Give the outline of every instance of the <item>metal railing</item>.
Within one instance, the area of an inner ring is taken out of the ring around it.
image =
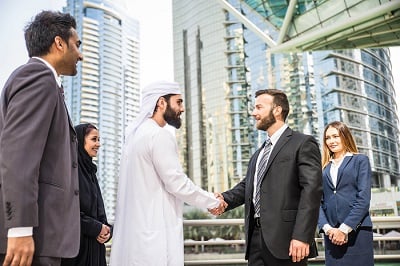
[[[393,243],[400,245],[400,236],[374,236],[375,253],[374,257],[376,261],[400,261],[400,246],[390,254],[385,249],[386,243]],[[246,265],[247,262],[244,258],[244,253],[239,253],[239,258],[224,258],[219,255],[210,253],[206,258],[199,256],[199,259],[188,258],[187,253],[185,257],[185,265]],[[208,226],[206,227],[215,226],[239,226],[244,224],[244,219],[205,219],[203,220],[184,220],[184,226]],[[371,217],[374,225],[373,229],[379,233],[382,229],[400,229],[400,216],[395,216],[391,217]],[[239,240],[229,240],[197,241],[191,240],[184,243],[185,247],[197,247],[214,246],[245,245],[245,240],[241,239]],[[315,258],[309,259],[309,263],[316,262],[323,262],[325,259],[323,249],[323,237],[317,237],[315,239],[319,248],[319,256]]]
[[[376,261],[400,261],[400,236],[374,236],[375,252],[374,257]],[[228,254],[224,257],[217,253],[211,253],[206,256],[194,259],[185,254],[185,265],[246,265],[247,263],[243,253],[232,254]],[[244,225],[244,219],[204,219],[200,220],[184,220],[184,227],[191,226],[204,226],[208,227],[215,226],[239,226]],[[227,240],[199,241],[191,240],[184,243],[185,248],[189,247],[226,246],[235,245],[244,246],[246,240],[242,239],[237,240]],[[400,229],[400,216],[393,216],[391,217],[372,217],[374,231],[378,233],[383,229]],[[323,263],[325,259],[323,249],[323,238],[317,237],[316,240],[319,253],[319,256],[315,258],[309,259],[310,264],[321,262]],[[390,250],[391,254],[384,248],[388,244],[398,243],[398,248],[394,250]],[[112,243],[106,243],[107,253],[109,255]],[[198,255],[202,255],[200,251]]]

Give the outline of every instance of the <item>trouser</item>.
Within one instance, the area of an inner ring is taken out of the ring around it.
[[[283,260],[285,259],[279,259],[273,256],[267,247],[263,238],[262,234],[262,230],[260,225],[255,223],[249,245],[249,254],[248,265],[251,266],[306,266],[308,261],[307,257],[299,262],[292,262],[291,259]]]

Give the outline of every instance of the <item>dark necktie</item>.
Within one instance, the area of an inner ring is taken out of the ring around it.
[[[60,88],[60,94],[62,95],[63,99],[65,98],[64,93],[63,85],[61,83]]]
[[[271,149],[272,145],[272,144],[269,138],[265,143],[264,150],[264,151],[258,165],[257,177],[257,181],[255,199],[255,205],[254,203],[255,211],[255,216],[258,217],[260,216],[260,188],[262,179],[265,174],[266,169],[267,167],[267,163]]]

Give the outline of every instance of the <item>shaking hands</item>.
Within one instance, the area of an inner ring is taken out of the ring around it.
[[[212,214],[217,216],[223,214],[225,210],[228,205],[224,200],[224,198],[221,193],[214,193],[215,197],[220,201],[220,203],[218,207],[212,209],[208,209],[208,211]]]

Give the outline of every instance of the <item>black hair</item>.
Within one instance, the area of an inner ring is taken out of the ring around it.
[[[71,28],[76,29],[76,22],[74,17],[67,13],[63,13],[56,11],[42,11],[35,16],[34,20],[29,23],[25,28],[25,39],[26,45],[28,52],[29,57],[38,56],[42,56],[48,54],[56,36],[58,36],[68,43],[69,38],[72,36]]]

